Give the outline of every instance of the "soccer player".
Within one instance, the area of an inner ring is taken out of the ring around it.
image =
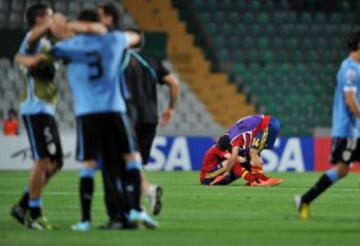
[[[52,65],[45,62],[27,70],[25,91],[23,95],[20,110],[22,117],[24,121],[30,144],[34,163],[31,172],[28,186],[26,187],[21,199],[11,210],[11,215],[21,223],[26,225],[30,228],[38,230],[49,230],[53,228],[42,214],[42,206],[41,193],[47,183],[56,172],[61,169],[63,162],[63,156],[57,124],[54,117],[55,111],[55,105],[57,101],[57,88],[53,78],[54,74],[54,69]],[[51,43],[46,35],[51,24],[51,20],[52,10],[43,4],[35,4],[26,10],[26,20],[30,30],[26,35],[16,56],[15,61],[19,56],[34,55],[38,54],[42,51],[51,50]],[[37,55],[38,62],[42,57]]]
[[[335,92],[335,97],[333,106],[332,123],[332,147],[330,160],[334,167],[325,172],[314,185],[307,192],[300,196],[295,196],[295,203],[298,210],[300,219],[309,219],[310,215],[310,211],[309,206],[315,199],[332,185],[348,174],[349,170],[349,165],[354,161],[360,161],[360,146],[358,133],[359,127],[356,123],[360,116],[360,108],[359,104],[360,98],[360,31],[356,31],[351,34],[347,40],[347,44],[349,51],[348,57],[341,63],[337,76],[337,86]]]
[[[247,182],[247,186],[265,186],[274,185],[270,182],[267,181],[271,179],[263,180],[257,178],[257,176],[246,169],[247,166],[243,167],[242,164],[244,164],[248,161],[244,157],[238,156],[236,162],[233,167],[228,178],[223,179],[222,175],[226,172],[227,168],[228,160],[231,155],[231,147],[229,138],[227,136],[223,136],[218,139],[217,143],[210,147],[206,154],[205,154],[200,173],[200,183],[204,185],[227,185],[240,178],[244,178]],[[222,179],[219,183],[218,179]]]
[[[231,179],[231,175],[234,166],[238,161],[238,155],[245,157],[249,165],[248,169],[254,174],[257,180],[266,182],[269,185],[276,185],[282,183],[284,180],[267,177],[263,172],[263,162],[260,154],[263,149],[272,149],[280,129],[280,124],[279,120],[272,116],[259,114],[260,115],[252,115],[241,119],[228,129],[227,134],[221,137],[221,140],[230,144],[231,148],[230,156],[228,159],[225,172],[216,178],[212,183],[213,185],[224,182],[227,180]]]
[[[134,139],[127,119],[124,100],[120,93],[118,80],[121,73],[120,66],[124,49],[139,42],[140,37],[136,34],[114,31],[101,35],[79,34],[67,40],[58,43],[52,51],[54,59],[64,59],[67,63],[68,78],[74,97],[74,105],[77,122],[78,145],[77,150],[77,159],[83,162],[85,167],[88,166],[92,167],[84,170],[84,177],[93,176],[93,167],[97,157],[101,156],[103,160],[102,172],[105,178],[105,185],[110,194],[112,205],[112,211],[108,211],[116,221],[123,228],[129,228],[133,222],[140,222],[150,229],[158,226],[157,222],[150,218],[146,212],[142,210],[140,202],[141,192],[141,180],[140,175],[141,163],[135,156]],[[78,20],[93,23],[99,23],[99,17],[95,10],[83,10],[80,14]],[[77,228],[87,230],[90,226],[90,221],[83,221],[82,225]],[[87,189],[92,186],[85,185]]]
[[[123,65],[125,72],[126,87],[130,95],[127,105],[128,112],[134,127],[138,145],[142,160],[143,165],[147,164],[150,156],[150,152],[152,143],[156,134],[156,129],[158,122],[157,99],[157,84],[169,86],[169,102],[168,107],[161,116],[161,124],[165,125],[170,122],[175,112],[175,106],[178,99],[179,89],[179,83],[175,76],[170,73],[159,61],[140,52],[141,48],[145,42],[143,37],[141,42],[130,50],[127,50]],[[162,188],[157,185],[151,184],[142,172],[142,186],[145,193],[149,199],[152,212],[155,215],[159,214],[161,207],[161,200]],[[99,5],[98,10],[102,23],[110,29],[118,28],[119,15],[115,6],[109,4]],[[132,31],[138,32],[141,36],[141,32],[133,29]]]

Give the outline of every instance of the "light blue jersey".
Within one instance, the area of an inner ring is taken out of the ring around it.
[[[59,42],[52,51],[52,54],[55,59],[63,59],[67,64],[67,73],[74,100],[74,110],[76,116],[96,113],[115,112],[126,112],[126,108],[123,97],[120,92],[119,83],[121,72],[121,63],[124,50],[128,45],[127,36],[123,33],[118,31],[114,31],[103,35],[97,35],[81,34],[67,40]]]
[[[337,77],[337,83],[333,107],[332,124],[332,137],[339,137],[344,138],[357,137],[357,129],[356,124],[357,118],[351,112],[345,101],[345,92],[350,91],[355,91],[357,100],[360,101],[360,64],[350,58],[346,58],[342,63],[338,72]]]
[[[55,107],[57,100],[57,89],[55,81],[42,81],[35,79],[30,76],[26,73],[22,76],[24,76],[25,85],[24,90],[21,97],[21,103],[20,110],[21,114],[36,114],[43,113],[53,115],[55,114]],[[18,52],[21,55],[33,55],[42,52],[47,52],[51,49],[51,45],[50,41],[46,38],[42,38],[34,45],[30,47],[28,40],[31,33],[32,32],[28,32],[25,37]]]

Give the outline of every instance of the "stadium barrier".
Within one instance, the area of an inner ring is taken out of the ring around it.
[[[273,150],[266,150],[262,153],[265,163],[265,170],[269,172],[292,172],[321,171],[330,168],[329,160],[330,146],[331,141],[329,137],[321,137],[317,138],[307,137],[283,137],[277,139]],[[150,161],[146,168],[148,170],[160,171],[189,170],[199,170],[204,154],[207,150],[214,142],[213,137],[183,136],[157,136],[154,141],[152,148]],[[28,170],[31,165],[31,153],[26,135],[14,137],[0,136],[0,170]],[[75,138],[74,134],[62,134],[62,140],[65,159],[64,170],[78,169],[80,165],[75,160]],[[360,171],[359,165],[353,165],[353,171]]]

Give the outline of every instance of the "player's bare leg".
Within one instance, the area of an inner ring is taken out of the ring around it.
[[[36,161],[32,169],[29,182],[29,199],[28,206],[29,204],[30,217],[28,223],[28,227],[33,229],[40,230],[50,230],[54,228],[48,223],[46,218],[42,216],[42,212],[41,205],[42,205],[41,196],[43,189],[49,180],[57,171],[57,167],[56,163],[52,163],[49,158],[45,158]]]
[[[149,201],[150,208],[153,215],[158,215],[160,212],[162,208],[162,204],[161,199],[163,193],[163,189],[158,185],[152,184],[148,179],[146,176],[144,171],[142,169],[141,175],[142,189],[144,193],[147,197]]]

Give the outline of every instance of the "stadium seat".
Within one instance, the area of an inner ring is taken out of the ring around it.
[[[231,31],[232,33],[232,28],[231,24],[227,23],[223,23],[219,28],[218,30],[221,34],[226,35],[230,35]]]
[[[319,13],[316,13],[314,20],[316,24],[323,25],[325,25],[327,23],[327,19],[325,13],[321,12],[317,12]]]
[[[252,11],[256,11],[260,10],[261,6],[261,3],[257,0],[253,0],[251,1],[250,1],[246,4],[249,4],[249,9]]]
[[[286,21],[285,17],[286,18],[285,14],[282,12],[273,12],[272,14],[272,18],[270,18],[271,20],[274,24],[282,24]]]
[[[219,62],[224,62],[230,60],[230,55],[228,51],[226,50],[228,49],[221,49],[219,50],[218,50],[217,54],[217,58]]]
[[[299,21],[301,22],[299,23],[306,24],[311,24],[312,22],[312,17],[310,13],[308,12],[304,12],[302,13],[301,13]]]
[[[11,10],[14,11],[19,12],[24,11],[25,5],[25,1],[21,0],[11,0]]]
[[[265,12],[260,13],[257,17],[257,21],[256,19],[257,23],[258,23],[262,25],[267,24],[269,21],[269,15]]]
[[[273,36],[275,32],[275,28],[273,24],[267,23],[269,24],[267,24],[263,26],[262,27],[262,34],[263,32],[266,36],[271,37]]]
[[[286,48],[291,49],[297,49],[298,47],[298,40],[295,38],[287,38],[289,39],[285,42]]]
[[[235,36],[230,36],[229,40],[228,38],[227,46],[233,50],[238,49],[239,47],[241,42],[240,38],[239,38]]]
[[[8,12],[10,8],[9,7],[9,2],[6,0],[0,0],[0,12]]]
[[[247,31],[246,26],[240,23],[238,24],[236,24],[233,29],[234,34],[240,36],[245,35]]]
[[[248,36],[246,37],[245,38],[242,43],[242,46],[247,49],[254,48],[256,44],[254,38]]]
[[[341,15],[338,13],[334,13],[330,14],[329,22],[332,24],[337,24],[341,23],[342,19],[341,21]]]
[[[210,12],[206,11],[202,11],[197,15],[197,19],[198,18],[200,22],[205,23],[207,23],[211,21],[212,20],[212,16],[211,16]]]
[[[0,14],[0,28],[4,28],[8,26],[8,17],[7,13],[1,11]]]
[[[212,21],[215,21],[216,23],[220,23],[224,22],[225,16],[225,14],[223,12],[217,11],[212,15]]]
[[[269,48],[269,40],[266,38],[261,37],[263,38],[258,38],[257,41],[257,46],[259,49],[263,49],[264,50]]]
[[[212,43],[214,46],[214,47],[218,48],[222,48],[225,47],[226,41],[225,37],[221,36],[216,36],[215,38],[214,36]]]
[[[22,16],[20,12],[14,12],[14,11],[10,13],[9,20],[9,25],[8,25],[10,29],[19,29],[23,27],[24,25]]]
[[[253,24],[253,26],[252,24],[248,31],[251,36],[258,37],[261,33],[261,26],[257,24]]]
[[[229,22],[234,24],[237,25],[239,23],[240,19],[240,14],[237,12],[230,12],[228,16],[228,18]]]
[[[292,36],[295,31],[295,29],[294,25],[290,24],[284,24],[279,27],[281,35],[285,37],[287,37]]]
[[[207,22],[206,28],[204,28],[205,33],[209,35],[215,35],[215,34],[217,31],[217,27],[216,23],[212,22],[208,23]]]
[[[255,23],[255,15],[251,12],[246,12],[242,17],[242,19],[245,25],[246,23],[247,25]]]

